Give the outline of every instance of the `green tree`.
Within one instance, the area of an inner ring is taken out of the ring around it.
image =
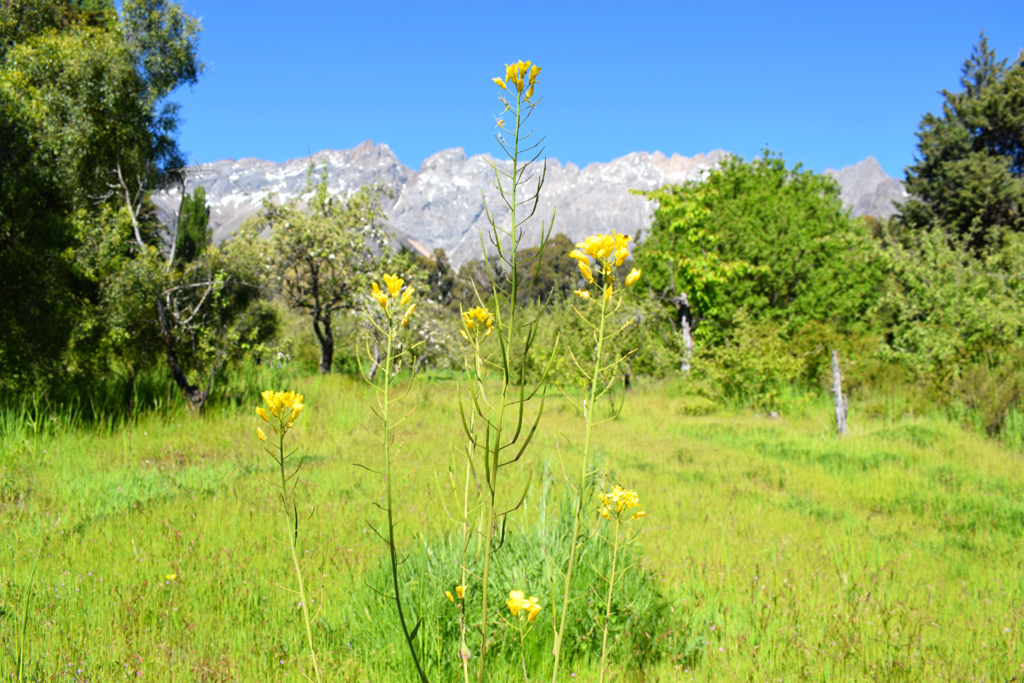
[[[312,194],[305,207],[295,200],[278,207],[269,200],[264,202],[263,210],[246,221],[240,238],[254,244],[260,234],[270,233],[270,242],[265,245],[264,265],[273,275],[273,284],[289,307],[304,310],[309,316],[321,351],[318,371],[325,374],[331,372],[335,350],[335,320],[338,315],[355,308],[365,301],[369,285],[368,276],[378,271],[379,260],[375,253],[387,248],[382,223],[385,217],[380,198],[390,190],[382,185],[365,186],[344,201],[328,193],[326,175],[314,186],[310,183]]]
[[[100,325],[87,317],[99,309],[103,279],[122,255],[139,255],[160,241],[147,199],[149,191],[174,180],[184,162],[176,143],[177,108],[165,99],[179,85],[195,82],[202,67],[195,54],[199,24],[174,3],[161,0],[126,0],[118,20],[109,1],[14,0],[0,4],[0,268],[6,274],[0,286],[0,314],[6,322],[0,334],[0,380],[23,385],[43,377],[59,378],[98,350],[85,343],[100,334],[82,334],[83,327],[96,331]],[[109,217],[120,205],[130,209],[131,240],[122,235],[117,248],[109,249]],[[66,358],[75,337],[80,359]],[[105,265],[93,262],[100,254],[113,259]],[[89,245],[108,245],[98,251]]]
[[[906,188],[913,198],[901,206],[902,222],[910,228],[924,229],[937,225],[952,236],[964,239],[974,253],[1000,248],[1005,233],[1024,231],[1024,53],[1009,67],[1006,59],[998,60],[983,33],[971,55],[962,65],[961,92],[941,91],[944,99],[941,114],[926,113],[919,124],[917,159],[906,171]]]
[[[210,210],[206,203],[205,187],[198,186],[191,196],[186,195],[181,202],[180,215],[178,219],[175,252],[175,258],[186,263],[193,262],[212,241],[212,232],[209,227]]]
[[[825,322],[840,331],[862,329],[881,292],[884,279],[884,261],[863,222],[851,219],[839,200],[839,189],[832,178],[796,167],[788,168],[781,156],[766,150],[763,157],[750,162],[733,156],[702,181],[643,194],[658,201],[650,234],[637,251],[637,262],[654,293],[675,310],[683,328],[689,318],[698,333],[716,345],[732,332],[737,312],[744,309],[752,324],[764,321],[779,325],[783,334],[791,334],[813,320]]]

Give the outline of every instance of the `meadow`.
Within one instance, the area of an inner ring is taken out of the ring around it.
[[[614,681],[1009,681],[1024,676],[1024,458],[977,432],[962,428],[941,415],[870,415],[852,404],[849,436],[836,438],[828,397],[809,395],[785,401],[781,420],[722,408],[688,395],[682,382],[657,382],[632,388],[619,418],[597,432],[596,452],[612,481],[638,491],[647,513],[619,612],[612,656]],[[274,466],[255,438],[257,393],[232,404],[216,404],[199,420],[175,401],[131,418],[83,423],[70,414],[7,410],[0,424],[0,623],[2,680],[61,681],[240,681],[301,680],[305,636],[294,596],[282,588],[293,580],[268,479]],[[412,681],[390,610],[373,590],[385,549],[367,528],[380,478],[359,467],[379,461],[379,444],[373,438],[372,390],[353,377],[310,376],[289,378],[287,387],[305,393],[308,405],[296,430],[303,467],[298,495],[305,521],[299,543],[310,560],[307,583],[321,609],[313,630],[327,681]],[[404,404],[412,413],[399,428],[404,481],[399,493],[411,602],[432,627],[421,629],[420,644],[431,680],[447,680],[457,656],[456,616],[441,590],[458,582],[444,502],[453,445],[460,439],[456,379],[439,375],[416,380]],[[582,417],[563,396],[551,390],[537,436],[515,478],[534,481],[522,509],[509,517],[509,573],[496,579],[499,592],[530,582],[545,607],[556,602],[540,548],[553,553],[571,441],[581,439]],[[582,645],[560,679],[596,680],[594,659]],[[491,681],[523,680],[514,658],[494,658]],[[544,635],[537,635],[530,656],[537,681],[544,677]],[[577,642],[594,629],[582,612]],[[550,609],[539,617],[537,631],[551,630]],[[600,569],[597,546],[583,564]]]

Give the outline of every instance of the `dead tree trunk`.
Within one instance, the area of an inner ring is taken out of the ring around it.
[[[833,390],[835,406],[837,434],[841,436],[845,435],[847,431],[847,402],[842,390],[838,351],[833,349],[832,354]]]

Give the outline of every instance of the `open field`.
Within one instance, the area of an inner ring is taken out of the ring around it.
[[[634,389],[619,420],[597,429],[597,445],[615,481],[638,491],[648,513],[642,535],[642,564],[653,573],[669,608],[659,632],[645,633],[661,656],[640,666],[624,646],[612,652],[620,680],[1008,681],[1024,674],[1024,458],[940,418],[869,419],[851,408],[851,434],[841,441],[832,436],[828,402],[815,399],[791,407],[782,420],[723,412],[705,414],[673,384]],[[7,414],[0,453],[0,620],[2,680],[16,680],[16,653],[23,648],[25,680],[102,681],[136,677],[151,681],[299,681],[304,636],[293,596],[275,585],[292,583],[280,519],[268,503],[270,462],[257,443],[251,403],[194,420],[175,410],[146,414],[129,426],[63,428],[59,419],[34,427]],[[308,395],[298,432],[305,464],[299,498],[316,509],[300,542],[313,558],[307,571],[323,612],[315,627],[329,681],[407,680],[401,667],[406,655],[363,579],[383,553],[365,526],[381,482],[352,463],[376,463],[369,389],[352,379],[309,377],[290,386]],[[429,557],[451,529],[440,500],[438,477],[448,471],[450,441],[457,438],[455,382],[437,378],[416,383],[406,403],[416,409],[400,429],[407,438],[400,463],[409,474],[401,501],[409,511],[401,530],[414,557]],[[579,439],[582,420],[564,398],[551,396],[524,468],[511,477],[535,479],[525,509],[515,515],[512,534],[527,535],[558,509],[560,466],[573,458],[564,438]],[[409,576],[409,587],[431,621],[454,621],[443,595],[415,593],[425,577]],[[456,653],[424,635],[423,649],[434,672]],[[565,680],[594,680],[592,663],[578,661],[565,671]],[[492,680],[517,680],[514,669],[495,669]],[[532,652],[541,681],[543,653]]]

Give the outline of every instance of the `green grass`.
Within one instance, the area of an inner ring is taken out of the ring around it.
[[[631,391],[620,419],[597,430],[597,446],[615,481],[638,491],[648,513],[639,550],[643,572],[630,589],[644,598],[623,612],[620,644],[610,656],[622,680],[1008,681],[1024,671],[1024,457],[940,417],[888,419],[850,412],[851,435],[835,439],[827,402],[805,399],[783,411],[783,420],[719,412],[665,384]],[[270,462],[256,442],[251,406],[217,409],[201,421],[169,407],[140,415],[135,423],[85,427],[57,418],[30,424],[11,411],[0,416],[0,671],[10,681],[26,606],[26,680],[101,681],[140,677],[150,681],[301,681],[304,635],[298,608],[284,587],[292,583],[281,521],[268,501]],[[299,498],[317,509],[299,542],[310,553],[309,582],[324,610],[315,627],[329,681],[410,681],[387,608],[363,582],[374,583],[383,549],[367,529],[380,478],[354,466],[379,461],[368,389],[353,379],[310,377],[293,383],[309,400],[297,431],[305,462]],[[435,632],[452,634],[454,615],[437,587],[458,582],[445,536],[454,530],[443,511],[436,477],[447,473],[450,440],[458,438],[454,382],[436,378],[413,387],[400,466],[411,476],[402,483],[408,590]],[[579,440],[582,419],[564,399],[549,396],[541,428],[522,470],[507,475],[519,482],[532,472],[535,482],[525,510],[514,516],[504,582],[528,582],[544,568],[537,560],[538,530],[559,516],[561,469],[574,458],[565,438]],[[445,671],[456,656],[449,637],[420,635],[435,672]],[[581,654],[565,674],[565,680],[593,680],[595,665]],[[537,629],[551,628],[545,576],[535,578],[544,611]],[[500,658],[491,680],[516,680],[518,669]],[[529,656],[543,681],[542,632]],[[637,654],[644,639],[656,657]]]

